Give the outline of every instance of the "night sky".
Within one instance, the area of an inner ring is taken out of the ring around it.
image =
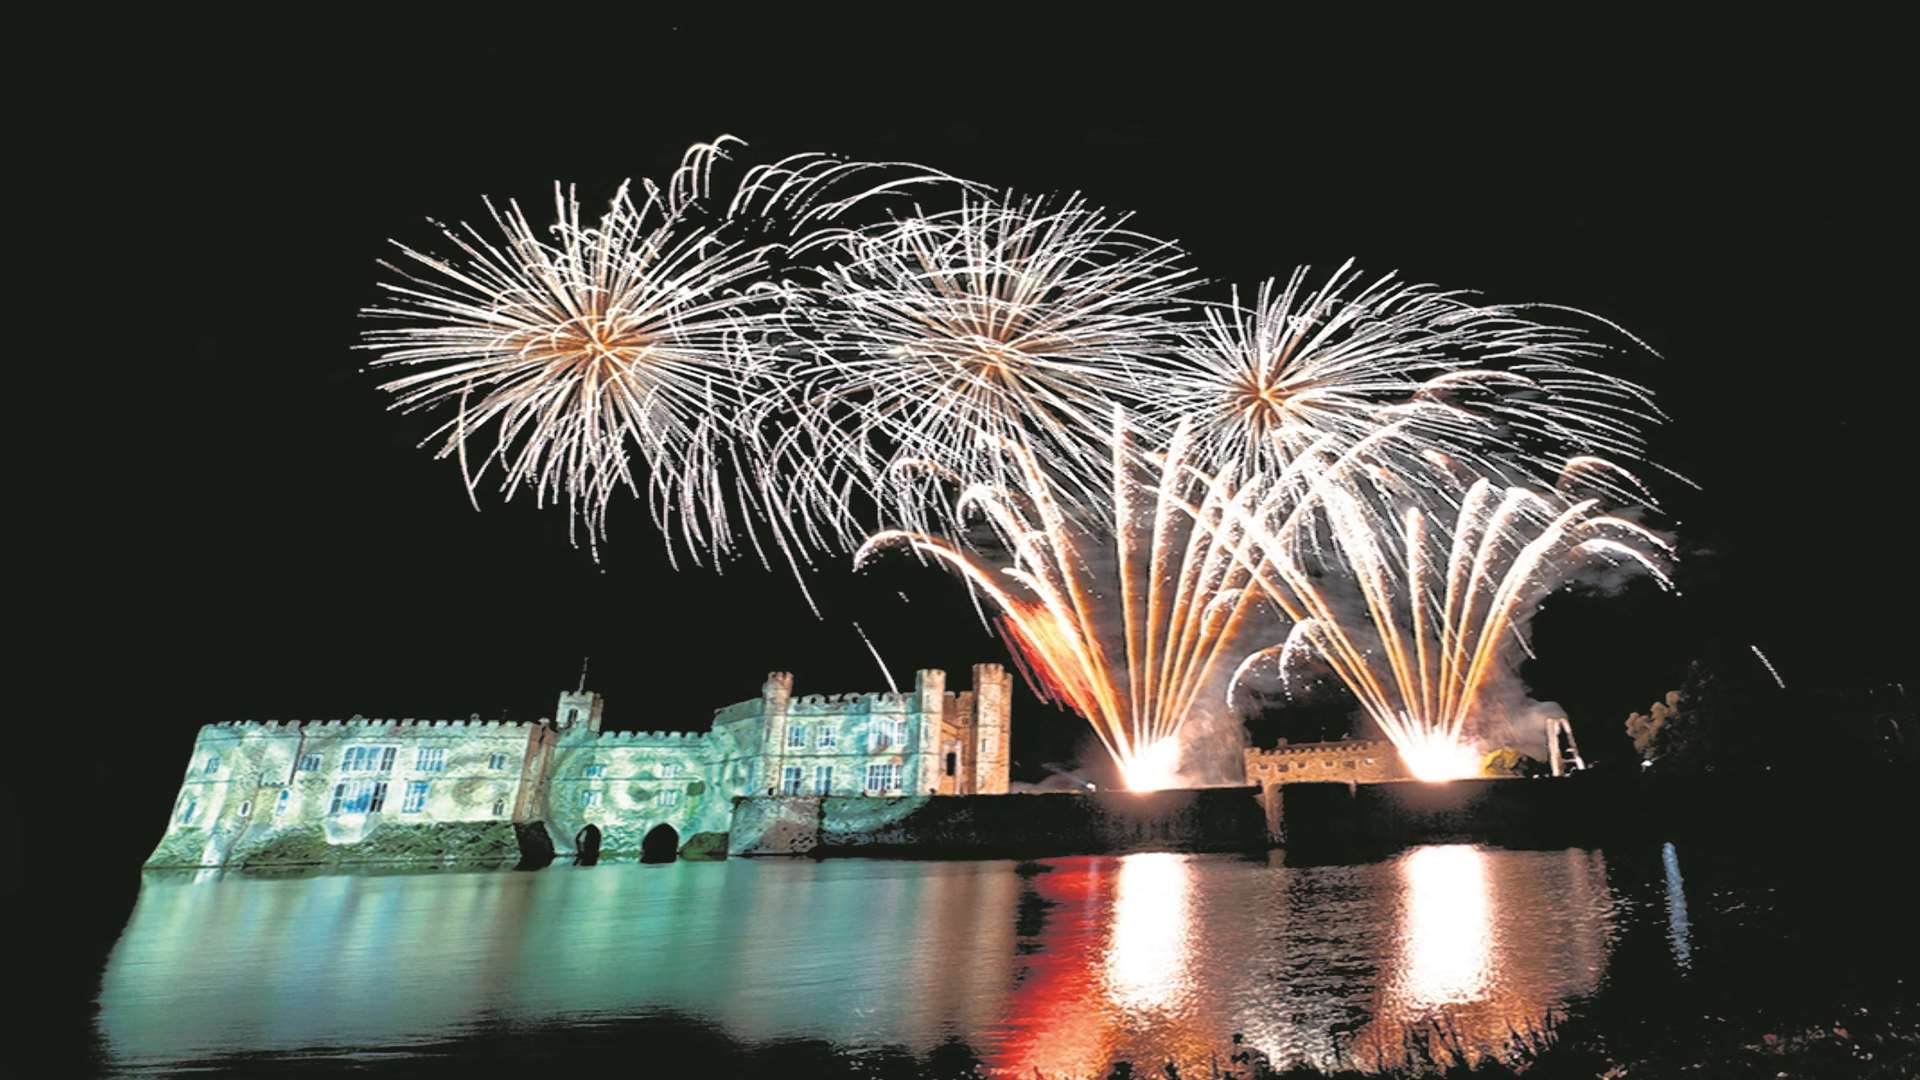
[[[699,728],[717,706],[753,696],[768,669],[794,670],[799,693],[879,689],[883,682],[848,621],[863,623],[896,676],[1005,658],[946,575],[907,567],[855,580],[835,566],[816,582],[829,618],[816,621],[786,577],[751,564],[673,571],[641,506],[619,508],[602,564],[568,545],[564,516],[523,502],[470,509],[454,466],[414,447],[432,421],[393,416],[353,346],[388,237],[432,243],[427,221],[476,217],[483,193],[543,205],[559,177],[598,202],[626,176],[663,175],[690,142],[734,133],[762,160],[803,149],[915,161],[1021,191],[1077,190],[1184,246],[1215,287],[1342,261],[1490,295],[1582,306],[1633,330],[1663,356],[1622,355],[1612,369],[1653,386],[1673,418],[1655,451],[1705,491],[1666,486],[1688,559],[1678,600],[1641,588],[1607,602],[1553,601],[1540,619],[1531,681],[1601,740],[1713,643],[1763,646],[1789,680],[1860,686],[1904,676],[1910,644],[1911,348],[1888,153],[1891,76],[1791,27],[1725,28],[1706,36],[1556,29],[1535,46],[1462,50],[1415,32],[1393,45],[1355,31],[1048,27],[748,25],[719,21],[630,31],[540,23],[440,31],[300,27],[239,45],[233,28],[165,27],[127,68],[91,76],[99,107],[54,126],[45,210],[91,217],[101,238],[71,247],[63,292],[83,299],[82,342],[39,358],[62,389],[38,401],[65,428],[40,519],[56,551],[26,584],[59,594],[33,624],[55,655],[52,721],[110,734],[81,765],[81,781],[118,792],[83,828],[137,862],[158,835],[198,725],[242,718],[543,716],[588,653],[614,728]],[[1015,703],[1021,769],[1072,754],[1085,725],[1024,698]]]

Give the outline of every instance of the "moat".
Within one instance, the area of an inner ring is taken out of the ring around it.
[[[644,1075],[649,1062],[695,1059],[718,1075],[836,1070],[887,1076],[956,1070],[966,1062],[1021,1075],[1104,1075],[1112,1060],[1206,1062],[1238,1033],[1277,1062],[1398,1059],[1405,1031],[1440,1016],[1469,1043],[1496,1046],[1545,1014],[1644,1013],[1649,999],[1722,1015],[1845,990],[1897,956],[1912,933],[1877,916],[1808,918],[1807,905],[1844,904],[1844,892],[1764,860],[1659,843],[1614,848],[1523,851],[1464,845],[1421,846],[1360,865],[1286,866],[1280,857],[1161,854],[972,862],[741,860],[553,868],[537,873],[464,872],[262,877],[212,873],[150,874],[102,976],[96,1023],[100,1070],[111,1075],[298,1075],[305,1067],[455,1074],[475,1061],[615,1066]]]

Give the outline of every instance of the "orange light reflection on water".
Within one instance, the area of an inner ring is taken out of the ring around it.
[[[1110,937],[1104,963],[1106,991],[1112,1003],[1126,1010],[1162,1010],[1176,1004],[1187,989],[1187,967],[1191,953],[1191,877],[1182,854],[1132,854],[1119,859]]]
[[[1475,847],[1460,845],[1424,847],[1406,855],[1399,868],[1405,883],[1405,912],[1401,934],[1405,955],[1404,986],[1410,1003],[1424,1009],[1480,999],[1486,991],[1492,951],[1492,902],[1485,854]]]

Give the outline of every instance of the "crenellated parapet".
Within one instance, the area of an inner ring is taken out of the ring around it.
[[[1392,743],[1382,740],[1343,740],[1331,742],[1291,743],[1283,740],[1271,749],[1248,748],[1243,753],[1247,782],[1262,786],[1307,781],[1381,782],[1409,778]]]
[[[819,717],[832,716],[854,716],[878,713],[899,713],[908,711],[915,705],[911,695],[889,692],[851,693],[835,694],[809,694],[792,698],[787,709],[791,715]]]
[[[419,719],[415,718],[393,719],[356,717],[346,719],[306,720],[259,720],[223,721],[207,724],[203,728],[230,730],[261,730],[286,731],[310,728],[327,728],[331,729],[366,728],[388,729],[395,728],[440,728],[470,730],[522,730],[535,726],[541,726],[540,722],[470,719]]]
[[[589,745],[608,746],[657,746],[671,748],[697,749],[704,744],[711,732],[663,731],[601,731]]]

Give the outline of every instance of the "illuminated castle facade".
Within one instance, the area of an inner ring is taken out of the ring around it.
[[[950,693],[940,669],[920,670],[911,692],[795,696],[790,673],[770,673],[759,697],[718,710],[704,732],[603,731],[604,697],[584,687],[560,693],[554,718],[533,722],[418,720],[251,721],[210,724],[201,729],[166,832],[147,865],[200,867],[406,861],[437,858],[511,861],[532,831],[541,831],[559,855],[596,840],[607,857],[673,853],[704,833],[703,850],[723,849],[736,797],[754,795],[820,796],[998,794],[1008,792],[1011,682],[1006,669],[986,663],[973,668],[973,689]]]

